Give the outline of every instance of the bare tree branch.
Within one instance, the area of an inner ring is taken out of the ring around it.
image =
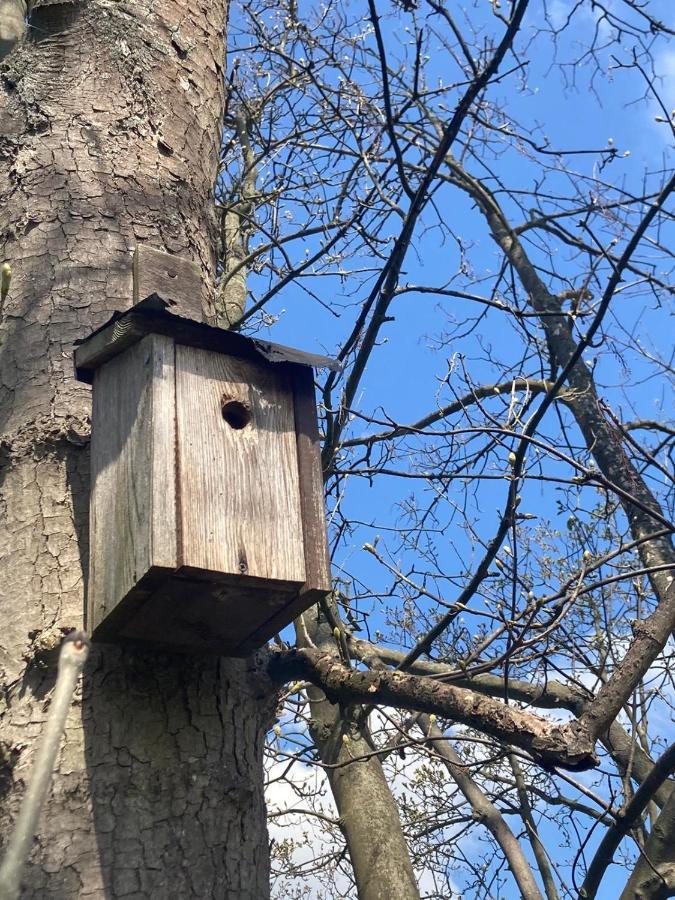
[[[559,725],[467,690],[399,672],[384,671],[370,672],[350,669],[331,655],[307,648],[276,652],[270,657],[268,668],[271,676],[280,683],[295,678],[303,678],[317,685],[332,701],[348,705],[380,703],[400,708],[441,715],[477,729],[498,739],[508,741],[531,754],[544,767],[559,766],[573,770],[584,770],[597,764],[592,742],[584,731],[572,723]]]

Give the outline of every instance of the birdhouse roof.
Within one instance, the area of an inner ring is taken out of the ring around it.
[[[123,313],[116,313],[103,325],[86,338],[76,342],[74,355],[76,375],[81,382],[92,383],[96,369],[149,334],[160,334],[172,337],[179,343],[202,348],[232,356],[273,364],[292,364],[315,368],[326,368],[336,371],[341,367],[335,359],[284,346],[178,316],[167,311],[161,298],[155,294]]]

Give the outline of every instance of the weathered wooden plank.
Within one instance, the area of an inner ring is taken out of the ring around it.
[[[249,582],[241,584],[232,578],[221,581],[204,582],[174,574],[155,590],[123,624],[119,630],[119,637],[125,641],[183,652],[201,652],[222,655],[245,655],[239,648],[259,624],[260,618],[270,614],[288,602],[288,594],[274,586],[257,586]]]
[[[295,366],[292,373],[294,393],[294,413],[298,461],[300,499],[303,527],[306,580],[297,595],[289,598],[287,604],[277,610],[270,610],[270,617],[246,638],[238,648],[238,654],[245,654],[260,646],[286,626],[304,611],[327,595],[332,587],[330,563],[327,540],[323,484],[321,464],[320,438],[317,425],[316,402],[312,370],[301,366]]]
[[[181,316],[201,322],[203,318],[201,302],[201,287],[202,275],[200,265],[190,260],[139,244],[135,250],[133,260],[133,287],[134,305],[153,294],[159,295],[168,305],[169,311]]]
[[[197,348],[176,345],[178,476],[180,494],[181,564],[185,567],[278,580],[280,589],[305,583],[305,562],[300,504],[292,386],[281,369],[221,355]]]
[[[151,544],[150,561],[152,567],[166,567],[174,569],[178,562],[178,544],[179,534],[177,512],[178,508],[176,458],[176,389],[175,366],[176,346],[171,338],[159,335],[153,335],[149,338],[152,356],[149,364],[146,356],[145,365],[152,373],[152,404],[151,423],[144,423],[143,428],[151,427],[152,445],[151,468]]]
[[[249,338],[235,332],[184,319],[168,313],[145,308],[141,302],[139,309],[133,309],[122,315],[117,315],[75,348],[75,364],[77,377],[84,382],[92,383],[94,370],[150,333],[162,334],[173,337],[176,342],[255,361],[267,361],[283,367],[290,363],[318,368],[340,368],[335,360],[319,355],[305,353],[296,349]]]
[[[270,617],[261,625],[251,631],[235,649],[232,655],[245,656],[256,650],[294,621],[300,614],[318,602],[326,596],[327,590],[308,589],[289,598],[284,605],[277,608],[269,607]]]
[[[96,372],[92,420],[90,526],[90,571],[88,589],[88,628],[93,631],[142,580],[152,572],[151,584],[155,584],[163,572],[171,572],[177,565],[176,535],[175,410],[174,345],[170,338],[154,335],[146,337]]]
[[[296,365],[292,377],[294,389],[294,415],[298,461],[300,500],[303,525],[306,580],[303,591],[316,591],[326,593],[331,590],[331,571],[327,540],[323,482],[321,464],[321,451],[317,420],[315,392],[312,369]]]

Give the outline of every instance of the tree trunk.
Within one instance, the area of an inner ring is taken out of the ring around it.
[[[73,381],[72,344],[132,301],[131,257],[140,242],[194,259],[202,265],[205,309],[210,314],[215,219],[212,200],[222,117],[225,0],[206,3],[90,0],[82,3],[35,3],[27,35],[7,56],[0,77],[0,260],[12,264],[12,282],[0,318],[0,579],[2,694],[0,760],[0,791],[4,794],[0,825],[5,836],[15,818],[55,677],[56,649],[65,630],[82,625],[87,563],[89,389]],[[273,693],[253,662],[140,653],[101,645],[94,648],[73,710],[26,877],[25,897],[206,897],[264,898],[268,893],[267,839],[262,791],[262,740],[272,712]]]
[[[621,896],[620,900],[664,900],[675,895],[675,791],[672,791],[669,799],[656,821],[646,841],[642,852]]]
[[[363,721],[362,709],[346,710],[329,702],[320,690],[310,686],[308,693],[311,709],[310,731],[322,761],[327,767],[327,774],[352,863],[359,900],[419,900],[419,894],[395,799],[388,784],[379,758],[375,753],[367,721]],[[302,628],[316,646],[326,653],[337,653],[336,643],[328,623],[314,609],[302,616]]]

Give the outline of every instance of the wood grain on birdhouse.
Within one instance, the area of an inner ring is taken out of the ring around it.
[[[96,372],[93,395],[91,456],[90,555],[89,596],[97,599],[89,617],[94,627],[115,609],[119,600],[143,582],[147,590],[154,581],[177,568],[177,548],[175,457],[175,409],[174,344],[170,338],[160,335],[149,335]]]
[[[178,476],[181,501],[181,564],[186,567],[301,585],[305,580],[304,543],[300,504],[292,386],[287,376],[270,367],[192,347],[176,347],[177,437]]]
[[[118,316],[76,348],[76,368],[79,378],[93,383],[91,467],[92,476],[87,624],[95,639],[141,644],[162,649],[243,656],[261,645],[331,589],[312,366],[325,361],[290,349],[264,343],[158,311],[153,305]]]

